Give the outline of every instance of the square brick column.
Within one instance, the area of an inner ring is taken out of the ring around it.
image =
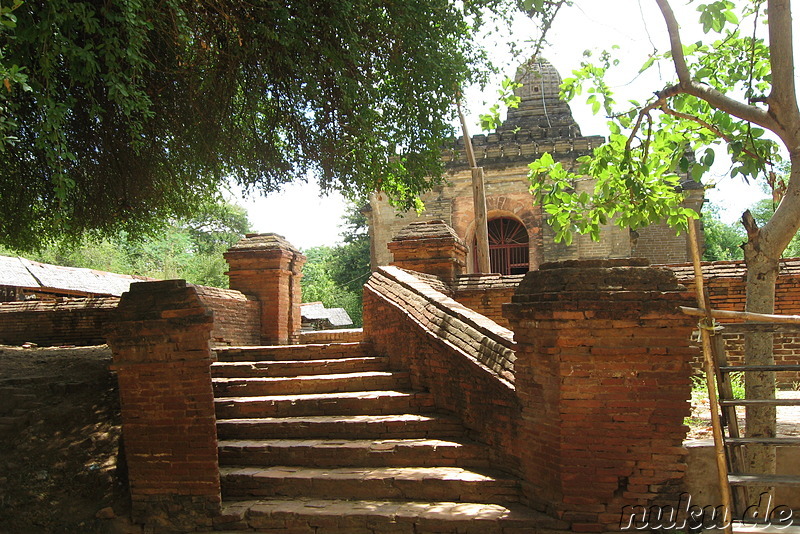
[[[261,303],[261,343],[270,345],[296,343],[301,329],[301,317],[300,306],[302,299],[301,286],[302,268],[307,258],[281,236],[273,233],[265,234],[249,234],[228,250],[224,256],[229,265],[230,288],[239,291]]]
[[[465,271],[467,247],[451,227],[441,220],[432,220],[411,223],[400,231],[387,246],[393,255],[394,261],[390,264],[405,269],[423,273],[436,275],[446,282],[452,282]]]
[[[203,306],[193,287],[181,280],[133,283],[129,292],[124,294],[106,332],[108,342],[113,352],[113,368],[118,374],[124,444],[128,468],[134,521],[153,528],[171,531],[184,531],[211,526],[213,517],[220,513],[221,500],[215,413],[210,368],[213,359],[209,343],[213,322],[212,313]]]
[[[684,418],[690,414],[690,362],[696,349],[688,346],[694,320],[680,313],[677,306],[692,304],[691,294],[678,285],[671,271],[647,266],[646,260],[588,260],[547,264],[527,274],[510,303],[503,306],[518,345],[515,365],[516,389],[523,409],[520,425],[521,460],[527,498],[534,506],[571,523],[573,532],[599,532],[619,529],[623,506],[678,502],[678,483],[685,471]]]

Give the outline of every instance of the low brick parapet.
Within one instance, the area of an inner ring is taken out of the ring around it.
[[[103,330],[119,302],[119,297],[96,297],[94,298],[61,298],[50,300],[0,303],[0,344],[15,345],[31,342],[41,346],[74,345],[80,346],[104,344]]]
[[[687,342],[694,323],[677,308],[691,303],[691,294],[678,284],[671,271],[646,266],[646,262],[623,260],[600,260],[543,265],[541,270],[527,274],[505,312],[511,323],[517,344],[516,386],[522,409],[519,440],[527,444],[520,459],[531,504],[571,523],[573,531],[596,532],[618,529],[623,505],[651,505],[663,498],[668,503],[674,496],[686,467],[682,443],[686,430],[682,420],[689,415],[690,363],[695,351]]]
[[[421,277],[394,267],[382,267],[372,275],[364,290],[364,339],[374,346],[376,353],[388,355],[393,368],[408,369],[413,387],[431,392],[436,408],[457,414],[476,439],[490,446],[493,466],[517,473],[516,449],[521,445],[517,439],[516,426],[520,411],[514,388],[514,345],[511,332],[485,317],[463,306],[429,284],[430,277]]]
[[[212,312],[203,304],[195,288],[180,280],[134,284],[121,299],[113,321],[108,325],[107,338],[113,353],[113,370],[118,374],[124,442],[129,475],[133,519],[151,528],[170,531],[186,531],[212,526],[212,519],[220,513],[221,499],[217,447],[216,424],[210,366],[214,359],[210,347],[210,338],[213,325]]]

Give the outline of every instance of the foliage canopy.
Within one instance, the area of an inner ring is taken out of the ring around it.
[[[406,208],[441,175],[440,140],[450,135],[455,95],[487,65],[484,54],[471,35],[487,14],[502,17],[517,6],[514,0],[476,0],[461,4],[446,0],[381,2],[374,0],[231,0],[128,0],[111,2],[96,0],[0,0],[0,229],[0,243],[19,248],[32,248],[50,239],[93,232],[109,235],[120,229],[137,234],[170,217],[188,216],[231,176],[246,190],[274,191],[287,181],[315,176],[324,189],[339,189],[356,195],[380,188]]]
[[[665,52],[654,51],[640,69],[640,73],[658,68],[663,72],[675,71],[677,77],[644,101],[618,102],[606,79],[609,71],[620,63],[611,50],[595,56],[587,51],[585,60],[562,85],[562,97],[571,100],[583,95],[595,114],[602,112],[608,117],[609,141],[581,160],[575,169],[565,168],[546,154],[531,165],[532,190],[541,200],[559,239],[570,241],[572,232],[588,233],[597,239],[601,226],[610,222],[633,229],[663,220],[678,228],[685,228],[686,218],[697,215],[682,206],[681,180],[687,177],[699,182],[715,161],[714,145],[724,145],[733,163],[730,174],[748,179],[765,178],[777,188],[773,166],[781,160],[778,142],[766,132],[775,126],[760,106],[766,99],[772,85],[769,48],[760,34],[760,28],[767,19],[764,0],[729,1],[721,0],[698,5],[699,22],[708,39],[685,44],[680,41],[677,24],[668,1],[656,1],[662,11],[670,31],[670,49]],[[575,193],[574,184],[588,176],[595,180],[594,193]],[[742,96],[746,104],[734,100],[731,96]]]

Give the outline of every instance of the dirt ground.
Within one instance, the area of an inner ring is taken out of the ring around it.
[[[129,502],[125,473],[119,468],[118,454],[121,430],[116,380],[109,371],[110,351],[106,346],[73,348],[24,348],[0,346],[0,533],[118,533],[137,532],[128,524]]]
[[[711,421],[708,400],[692,397],[692,415],[688,422],[690,430],[686,440],[699,440],[712,439]],[[777,411],[776,432],[778,436],[789,437],[795,437],[800,436],[800,406],[778,406]],[[777,392],[777,398],[800,399],[800,391],[792,390],[782,390]],[[737,418],[743,435],[745,430],[745,407],[737,407]]]

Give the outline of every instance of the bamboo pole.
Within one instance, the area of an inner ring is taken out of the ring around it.
[[[489,253],[488,234],[488,224],[483,169],[478,167],[474,153],[465,118],[458,100],[457,108],[462,128],[467,159],[471,169],[472,178],[473,201],[475,221],[476,247],[475,251],[479,273],[490,273],[491,269]]]
[[[704,320],[700,321],[700,330],[703,348],[704,364],[710,407],[715,454],[718,471],[718,478],[722,501],[725,511],[723,530],[724,534],[732,534],[732,521],[733,505],[730,486],[728,478],[728,467],[720,417],[719,404],[715,380],[716,373],[710,330],[713,325],[713,318],[709,299],[705,293],[697,235],[696,222],[694,218],[688,218],[688,234],[692,256],[695,278],[695,286],[698,305],[703,312]]]
[[[783,315],[763,314],[751,312],[744,312],[724,310],[710,310],[710,314],[713,318],[726,319],[738,319],[744,321],[771,323],[777,323],[800,324],[800,315]],[[708,315],[706,311],[702,308],[680,307],[680,309],[684,314],[692,316],[703,317]]]

